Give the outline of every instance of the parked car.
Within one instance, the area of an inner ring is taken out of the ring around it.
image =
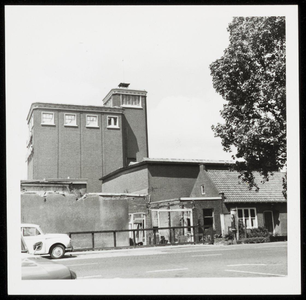
[[[43,244],[42,242],[37,242],[33,251],[29,251],[24,240],[23,236],[21,236],[21,252],[22,280],[42,280],[65,279],[76,279],[77,277],[76,273],[68,268],[68,267],[61,264],[55,263],[48,259],[44,258],[39,255],[35,255],[36,251],[39,251]]]
[[[58,259],[63,257],[65,253],[73,250],[70,237],[66,234],[44,234],[39,225],[33,224],[21,224],[21,233],[24,238],[25,242],[27,246],[30,251],[35,248],[35,244],[38,242],[42,242],[40,249],[37,249],[36,254],[49,254],[54,259]]]

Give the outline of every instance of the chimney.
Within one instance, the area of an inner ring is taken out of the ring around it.
[[[130,84],[128,83],[121,83],[117,86],[120,88],[128,88]]]

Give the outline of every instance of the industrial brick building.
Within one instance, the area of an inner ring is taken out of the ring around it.
[[[91,106],[43,103],[32,103],[27,119],[29,130],[29,137],[27,143],[28,154],[26,158],[28,166],[28,180],[51,179],[62,179],[73,178],[87,181],[87,192],[101,192],[101,185],[99,178],[119,168],[128,166],[132,162],[139,162],[144,157],[148,157],[147,119],[146,108],[146,91],[128,89],[128,84],[120,84],[118,88],[112,89],[102,101],[102,106]]]
[[[125,212],[125,222],[121,223],[115,203],[111,214],[116,228],[137,230],[137,237],[129,235],[134,241],[151,244],[152,236],[143,229],[150,228],[174,227],[185,226],[182,232],[177,231],[177,240],[184,242],[192,235],[191,226],[203,229],[203,233],[207,228],[212,234],[225,235],[231,231],[233,216],[249,230],[265,226],[272,235],[287,236],[287,202],[282,193],[282,172],[275,172],[269,181],[260,186],[260,191],[250,190],[247,184],[239,181],[237,172],[233,170],[234,161],[207,160],[161,159],[149,158],[148,149],[147,118],[147,91],[129,89],[127,84],[120,84],[118,88],[112,89],[102,101],[102,106],[93,106],[41,103],[33,103],[28,114],[29,137],[27,145],[28,180],[21,183],[23,198],[22,215],[32,221],[43,222],[43,218],[35,213],[35,205],[40,208],[45,207],[52,212],[54,219],[60,216],[60,220],[67,225],[73,222],[67,221],[59,203],[69,210],[75,210],[81,216],[84,208],[84,219],[88,220],[88,230],[96,230],[95,223],[99,222],[100,214],[93,213],[98,205],[93,201],[79,201],[86,193],[100,193],[106,196],[111,195],[110,201],[119,195],[123,195],[129,199]],[[159,235],[171,240],[171,231],[161,229]],[[38,194],[35,204],[27,193],[34,191]],[[194,232],[192,238],[195,242],[201,233]],[[92,212],[96,217],[93,225],[90,215]],[[61,196],[64,191],[73,201]],[[46,195],[52,199],[57,201],[46,201]],[[109,227],[100,225],[99,229]]]

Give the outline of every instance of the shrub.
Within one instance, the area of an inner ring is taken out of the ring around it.
[[[257,237],[247,238],[243,238],[236,242],[239,244],[243,244],[242,243],[246,244],[251,243],[261,243],[270,242],[270,236],[266,236],[268,237]]]
[[[229,232],[229,233],[224,236],[224,238],[226,241],[231,240],[235,239],[234,238],[234,233],[230,231]]]
[[[249,233],[248,232],[248,237],[268,237],[270,235],[268,231],[265,227],[259,227],[257,228],[251,229]]]
[[[242,238],[247,238],[264,237],[268,237],[271,235],[265,227],[261,227],[250,229],[245,229],[242,225],[240,226],[239,227],[239,236]]]

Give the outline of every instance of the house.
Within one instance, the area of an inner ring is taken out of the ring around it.
[[[111,192],[148,193],[150,213],[147,217],[147,227],[198,226],[204,230],[211,228],[214,234],[223,235],[228,233],[232,225],[232,214],[249,229],[265,226],[273,235],[287,236],[287,203],[282,193],[282,178],[284,174],[276,171],[267,183],[261,184],[259,174],[254,173],[259,186],[259,191],[250,190],[247,184],[239,180],[237,171],[233,171],[233,161],[225,161],[160,159],[144,158],[142,162],[135,163],[127,167],[116,170],[102,177],[102,192]]]
[[[70,178],[86,180],[88,192],[100,192],[101,186],[99,178],[119,168],[128,166],[132,162],[138,162],[148,155],[147,120],[146,106],[147,96],[147,91],[129,89],[129,84],[121,83],[118,88],[112,89],[102,101],[101,106],[74,105],[47,103],[32,103],[27,118],[29,133],[27,144],[27,155],[26,159],[28,167],[27,180],[58,179],[65,179]]]

